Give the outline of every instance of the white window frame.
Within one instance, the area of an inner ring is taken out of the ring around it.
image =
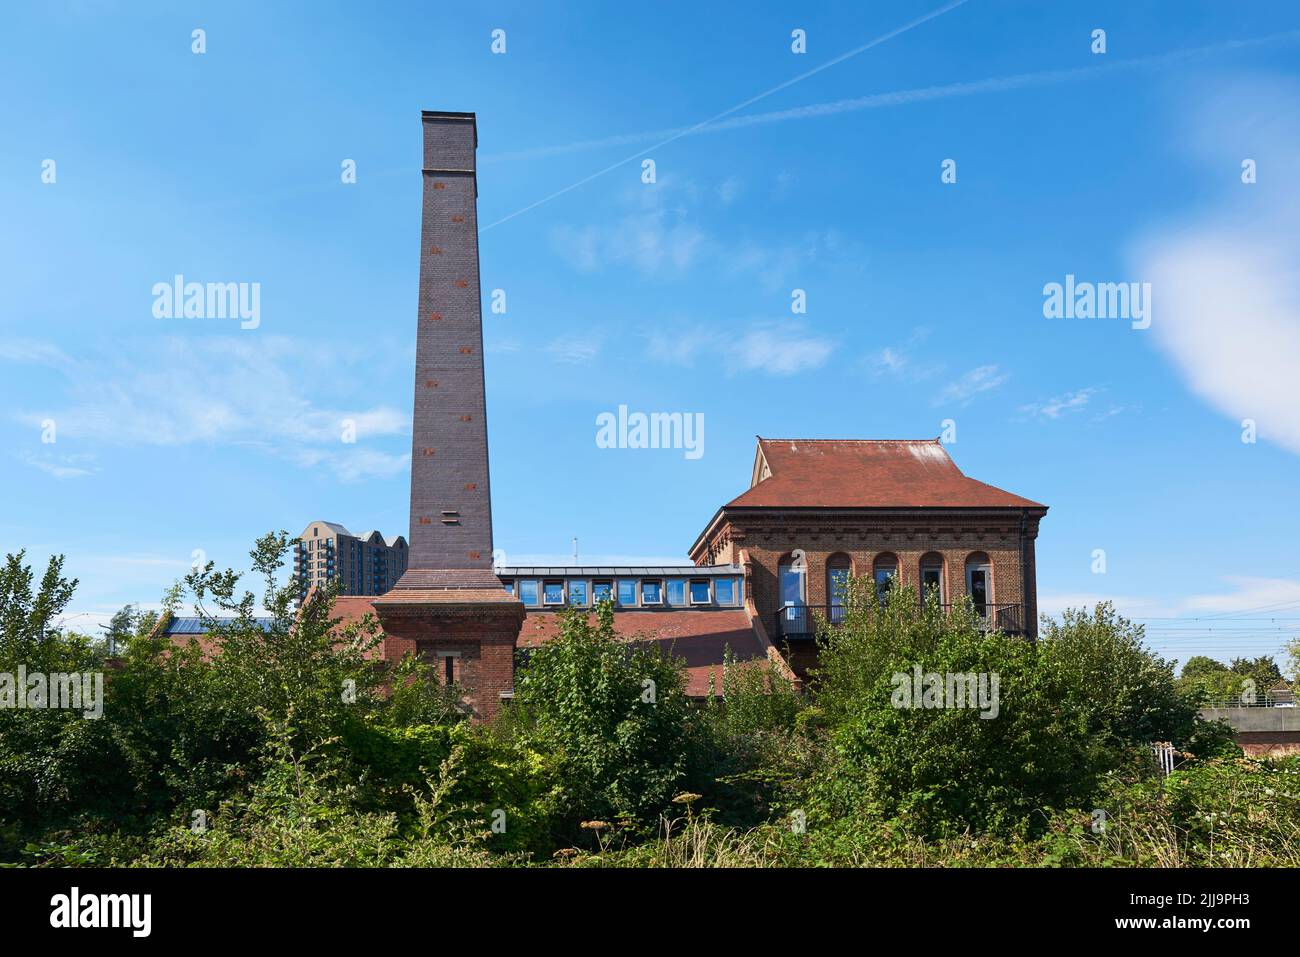
[[[692,606],[701,606],[713,604],[713,588],[712,583],[708,578],[702,579],[691,579],[687,581],[687,597],[688,603]],[[696,600],[694,592],[694,585],[701,584],[705,586],[706,594],[704,600]]]
[[[984,605],[985,603],[984,617],[988,617],[995,602],[993,579],[991,568],[991,563],[967,563],[965,568],[966,586],[967,594],[974,603],[974,591],[972,583],[973,572],[984,572],[985,594]]]
[[[929,564],[920,566],[921,586],[921,591],[922,599],[924,599],[928,593],[928,587],[925,580],[927,573],[932,572],[937,573],[938,579],[938,598],[940,605],[946,602],[946,592],[944,583],[943,564]]]
[[[563,579],[542,579],[540,596],[542,607],[564,607],[567,600],[567,594],[566,581]],[[558,601],[552,601],[547,598],[547,587],[556,584],[560,586],[560,596]]]

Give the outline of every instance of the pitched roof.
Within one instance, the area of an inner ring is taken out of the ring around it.
[[[938,440],[839,440],[759,439],[751,488],[723,507],[821,507],[825,508],[1004,507],[1046,508],[1040,504],[963,475]]]
[[[302,533],[297,537],[301,538],[306,537],[307,533],[313,526],[318,525],[327,527],[337,535],[352,536],[347,528],[341,524],[325,521],[318,520],[309,523]]]
[[[368,615],[372,615],[377,621],[379,616],[373,606],[373,596],[337,596],[331,610],[331,616],[340,620],[335,630],[341,633],[347,626],[360,623]],[[382,642],[374,647],[366,650],[364,657],[374,660],[383,660],[384,654]]]
[[[713,674],[716,694],[721,696],[723,688],[722,668],[725,648],[729,647],[737,661],[766,660],[766,650],[757,636],[745,612],[741,610],[693,611],[621,611],[614,614],[614,628],[620,638],[630,641],[638,640],[659,645],[666,652],[683,660],[687,674],[687,695],[704,698],[709,693],[709,675]],[[553,612],[530,612],[525,620],[516,645],[521,648],[536,647],[559,635],[559,615]]]

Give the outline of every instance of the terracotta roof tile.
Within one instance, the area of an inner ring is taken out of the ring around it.
[[[614,613],[614,626],[619,637],[626,640],[643,640],[655,643],[684,662],[687,672],[687,694],[700,698],[708,694],[710,671],[714,676],[716,692],[721,696],[724,650],[729,646],[737,661],[766,660],[766,652],[755,633],[745,612],[740,610],[708,611],[627,611]],[[536,647],[559,635],[557,613],[529,611],[517,642],[520,648]]]
[[[964,476],[938,440],[780,440],[759,438],[759,450],[771,473],[724,507],[910,508],[915,507],[1019,507],[1046,508],[1038,503]]]

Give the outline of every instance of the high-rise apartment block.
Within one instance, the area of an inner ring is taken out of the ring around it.
[[[311,586],[322,587],[337,581],[341,595],[382,595],[390,589],[406,570],[408,562],[408,545],[403,535],[386,538],[377,531],[367,531],[355,535],[342,525],[324,521],[314,521],[305,528],[295,546],[295,570],[298,576],[300,601]]]

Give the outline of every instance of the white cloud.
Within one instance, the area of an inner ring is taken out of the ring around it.
[[[95,456],[86,454],[57,455],[49,451],[42,455],[37,455],[30,451],[24,451],[18,456],[24,463],[47,473],[57,479],[63,479],[84,477],[100,470],[95,464]]]
[[[722,333],[704,331],[697,329],[688,329],[674,332],[654,331],[648,338],[648,356],[654,360],[684,367],[692,368],[703,353],[719,353],[725,347],[726,337]]]
[[[787,376],[822,367],[833,352],[836,343],[825,337],[810,333],[800,324],[780,324],[768,321],[758,321],[745,326],[716,331],[693,329],[654,332],[648,338],[648,355],[655,360],[692,369],[700,361],[720,361],[730,375],[740,372],[762,372],[770,375]]]
[[[824,337],[808,334],[797,328],[783,327],[774,324],[753,328],[725,348],[731,370],[756,371],[785,376],[816,369],[824,364],[832,352],[833,343]]]
[[[1194,393],[1239,426],[1243,419],[1255,420],[1258,436],[1300,455],[1300,240],[1300,185],[1291,171],[1300,166],[1300,132],[1287,120],[1300,110],[1300,86],[1275,82],[1246,81],[1223,86],[1211,96],[1199,98],[1190,141],[1223,179],[1224,203],[1218,210],[1156,232],[1137,244],[1134,257],[1142,280],[1151,282],[1153,307],[1150,334]],[[1246,186],[1239,179],[1243,156],[1257,160],[1259,183]],[[1235,441],[1238,431],[1232,428],[1226,441]]]
[[[1194,629],[1212,615],[1237,613],[1248,614],[1265,621],[1274,613],[1290,614],[1300,610],[1300,580],[1231,575],[1218,577],[1221,587],[1216,591],[1207,590],[1197,594],[1165,597],[1122,595],[1085,592],[1040,592],[1038,598],[1039,612],[1056,617],[1066,608],[1093,608],[1098,602],[1111,601],[1125,617],[1157,619],[1162,627],[1171,628],[1180,623]]]
[[[1042,403],[1024,405],[1019,408],[1021,412],[1031,416],[1052,419],[1058,419],[1067,414],[1083,411],[1091,399],[1099,390],[1094,387],[1087,387],[1082,389],[1051,398]],[[1115,414],[1118,410],[1113,409],[1109,414]]]
[[[1175,604],[1162,599],[1139,596],[1125,596],[1084,592],[1056,593],[1047,592],[1037,595],[1038,612],[1058,619],[1066,609],[1085,609],[1090,612],[1097,604],[1108,601],[1113,603],[1119,613],[1125,617],[1132,618],[1174,614]]]
[[[755,279],[766,292],[789,291],[801,269],[828,256],[861,261],[861,250],[848,247],[836,231],[809,231],[789,241],[769,243],[749,238],[724,238],[696,223],[688,210],[698,207],[701,191],[691,182],[677,184],[663,178],[657,184],[644,186],[630,195],[632,209],[609,223],[558,226],[550,232],[551,247],[572,267],[582,273],[597,273],[609,268],[631,267],[648,279],[680,279],[703,267],[725,276]],[[741,188],[738,180],[726,180],[716,192],[724,206],[737,199]]]
[[[667,208],[663,203],[668,186],[662,183],[644,188],[654,191],[639,209],[625,215],[612,225],[560,226],[551,231],[551,242],[554,249],[581,273],[597,272],[607,267],[627,265],[650,277],[679,276],[687,272],[696,262],[707,242],[706,233],[688,220],[684,210]]]
[[[41,365],[59,368],[67,368],[73,364],[73,360],[61,349],[51,343],[28,339],[12,338],[0,341],[0,359],[21,364]]]
[[[586,364],[591,362],[599,355],[602,345],[599,337],[588,334],[580,334],[560,337],[547,344],[546,350],[556,361],[569,364]]]
[[[929,329],[925,327],[917,327],[903,344],[886,346],[866,356],[865,364],[868,371],[877,378],[886,375],[908,382],[918,382],[932,377],[941,371],[943,365],[926,360],[919,363],[914,355],[929,336]]]
[[[396,459],[343,441],[350,422],[357,443],[408,432],[410,415],[388,406],[353,406],[312,398],[312,391],[334,389],[354,375],[349,357],[282,337],[237,334],[226,336],[168,338],[150,345],[70,359],[54,348],[30,344],[23,349],[28,362],[45,364],[52,355],[64,369],[67,383],[65,404],[19,412],[18,420],[37,427],[46,417],[55,421],[59,438],[122,446],[176,446],[200,442],[255,447],[303,463],[314,461],[333,464],[341,477],[390,473]],[[82,462],[46,462],[55,467],[86,467]]]
[[[974,368],[943,388],[933,404],[937,406],[949,403],[957,403],[964,406],[970,403],[977,395],[997,388],[1009,379],[1009,374],[1002,372],[998,366],[990,364]]]
[[[1222,580],[1235,586],[1232,591],[1205,594],[1191,597],[1184,603],[1187,611],[1238,612],[1261,609],[1260,614],[1281,605],[1300,605],[1300,581],[1295,580],[1244,576],[1223,576]]]
[[[886,347],[879,351],[875,358],[875,365],[882,370],[897,374],[902,372],[908,364],[908,360],[906,356],[892,348]]]
[[[410,453],[395,454],[354,446],[341,446],[337,449],[319,448],[302,449],[291,454],[290,458],[302,467],[316,467],[323,464],[328,466],[342,482],[351,483],[370,478],[389,478],[407,471],[410,466]]]

